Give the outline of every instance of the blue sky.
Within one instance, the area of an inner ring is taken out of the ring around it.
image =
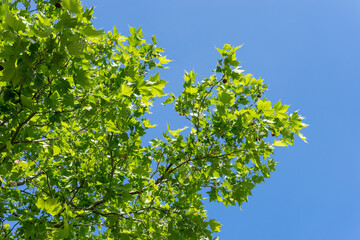
[[[276,149],[275,160],[279,162],[277,170],[267,182],[257,187],[249,199],[249,203],[244,204],[241,211],[238,207],[226,208],[216,204],[206,204],[210,217],[218,220],[224,225],[218,235],[223,240],[235,239],[258,240],[334,239],[351,240],[360,239],[360,158],[357,152],[360,147],[360,98],[360,2],[356,0],[304,0],[300,1],[284,0],[235,0],[184,0],[180,1],[166,0],[145,1],[87,0],[85,6],[97,6],[95,10],[95,26],[109,31],[115,24],[119,31],[125,35],[129,33],[128,26],[142,27],[146,39],[150,41],[151,35],[156,35],[160,46],[166,49],[165,54],[174,61],[169,64],[169,69],[160,72],[162,78],[169,81],[165,91],[177,94],[181,91],[184,70],[195,70],[199,80],[210,75],[219,56],[215,48],[227,43],[234,45],[245,44],[237,53],[243,69],[257,77],[262,77],[269,86],[266,97],[276,103],[280,98],[283,104],[291,104],[290,111],[299,110],[310,126],[302,132],[308,139],[308,145],[298,139],[293,147]],[[151,118],[151,123],[158,123],[159,127],[150,132],[151,137],[158,137],[168,122],[172,129],[183,127],[187,123],[170,108],[155,104]]]

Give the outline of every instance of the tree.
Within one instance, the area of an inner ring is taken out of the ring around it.
[[[130,28],[130,36],[121,36],[115,27],[108,33],[94,28],[91,22],[93,9],[84,8],[78,0],[22,0],[2,0],[0,7],[0,112],[0,178],[1,184],[0,201],[1,239],[213,239],[213,233],[219,231],[221,225],[213,219],[207,219],[203,201],[205,197],[225,205],[241,205],[248,197],[255,186],[265,180],[275,168],[276,163],[272,158],[274,146],[285,146],[293,144],[295,133],[305,140],[300,131],[305,125],[297,112],[287,113],[288,106],[280,102],[273,104],[264,97],[264,92],[267,88],[262,79],[256,79],[250,74],[245,74],[236,58],[236,48],[226,44],[218,50],[221,56],[212,75],[201,81],[196,81],[194,72],[185,73],[183,91],[179,96],[163,93],[166,82],[157,74],[149,75],[171,61],[161,54],[165,51],[157,46],[156,36],[151,37],[152,43],[145,42],[141,29]],[[191,127],[163,132],[163,139],[152,139],[150,146],[141,142],[148,128],[156,127],[145,116],[155,99],[164,96],[168,96],[163,104],[173,104],[180,116],[187,119]]]

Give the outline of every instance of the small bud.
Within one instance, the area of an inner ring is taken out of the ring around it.
[[[227,79],[223,79],[222,81],[224,84],[227,83]]]

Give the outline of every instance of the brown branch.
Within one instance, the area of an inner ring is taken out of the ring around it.
[[[33,116],[37,114],[37,112],[34,112],[31,114],[20,124],[19,125],[16,130],[11,139],[11,144],[13,144],[14,143],[16,138],[20,132],[23,126],[27,124],[31,119]],[[0,152],[4,149],[6,148],[6,144],[3,144],[0,148]]]
[[[11,118],[10,117],[8,118],[1,123],[0,126],[2,126],[10,120]],[[22,108],[16,113],[19,114],[25,109]]]
[[[18,222],[8,231],[10,232],[8,232],[3,236],[4,238],[5,239],[14,229],[20,222]]]
[[[46,191],[41,187],[35,184],[33,185],[36,186],[38,188],[44,193],[51,198],[53,197],[51,194]]]
[[[159,160],[157,163],[157,165],[155,170],[150,177],[150,179],[152,179],[158,171],[159,166],[160,162]]]
[[[116,215],[117,216],[123,217],[123,216],[127,214],[125,213],[115,213],[117,212],[104,213],[94,210],[92,210],[93,213],[98,214],[102,216]]]
[[[99,200],[94,203],[90,206],[84,209],[84,210],[88,210],[92,211],[94,209],[98,206],[104,203],[105,201],[106,200],[102,199],[100,200]]]
[[[59,222],[55,223],[51,222],[51,224],[52,224],[54,228],[59,228],[63,226],[64,224],[63,220],[62,222]]]
[[[71,204],[73,200],[79,191],[83,186],[85,182],[85,181],[83,178],[80,182],[80,184],[78,188],[74,191],[73,195],[70,200],[69,199],[68,205]]]
[[[198,115],[197,120],[197,124],[194,124],[197,130],[197,134],[199,131],[199,126],[198,128],[199,122],[199,117],[200,113],[202,110],[203,104],[208,95],[211,93],[214,88],[214,87],[218,85],[218,83],[222,81],[224,77],[224,75],[223,75],[220,80],[218,80],[215,84],[214,83],[211,87],[209,91],[207,91],[207,92],[203,97],[200,102],[200,106],[197,112]],[[192,120],[191,122],[193,123]]]
[[[60,139],[57,137],[53,137],[55,138],[43,138],[39,139],[27,140],[21,140],[14,142],[14,144],[21,143],[31,143],[42,142],[56,140]]]
[[[166,173],[171,173],[185,164],[186,164],[192,161],[207,159],[212,158],[220,158],[237,153],[244,151],[246,151],[246,149],[240,149],[237,151],[233,151],[235,152],[220,155],[216,156],[209,156],[209,155],[201,157],[194,158],[190,158],[181,163],[170,170],[168,169],[166,169],[164,173],[161,177],[157,179],[156,184],[160,184],[164,178]]]
[[[43,63],[43,60],[45,59],[41,58],[37,64],[33,67],[33,70],[36,70],[41,63]]]
[[[11,118],[8,118],[3,121],[1,121],[0,126],[0,127],[7,123],[10,119]]]
[[[174,164],[170,163],[165,170],[161,177],[160,177],[156,180],[155,184],[159,184],[164,178],[166,174],[170,169],[173,165]]]
[[[24,143],[32,143],[41,142],[57,140],[59,139],[59,137],[49,138],[45,138],[44,136],[44,138],[29,140],[18,140],[20,141],[13,142],[13,144]],[[72,133],[71,135],[75,135],[87,129],[94,121],[94,120],[90,122],[86,125],[86,126],[79,130]],[[2,150],[0,147],[0,151]],[[6,145],[5,146],[6,148]]]
[[[143,226],[145,230],[148,234],[150,237],[150,232],[148,230],[146,225],[143,220],[138,219],[132,216],[127,217],[124,215],[128,215],[125,213],[118,213],[114,212],[106,213],[102,213],[94,210],[94,211],[91,212],[101,215],[102,216],[104,216],[115,215],[120,217],[124,219],[130,219],[137,222],[140,222]],[[131,212],[134,213],[136,212]]]
[[[17,185],[18,187],[23,185],[28,181],[33,179],[44,173],[43,171],[38,171],[35,175],[24,179],[25,180],[20,181],[16,183],[16,187]]]

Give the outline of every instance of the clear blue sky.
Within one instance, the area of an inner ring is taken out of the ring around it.
[[[290,104],[292,111],[299,109],[309,125],[303,132],[308,139],[308,145],[298,140],[293,147],[276,149],[275,159],[279,162],[277,170],[267,182],[257,187],[247,203],[243,205],[242,210],[236,207],[227,208],[213,204],[206,204],[210,217],[219,220],[223,225],[219,237],[224,240],[242,239],[251,240],[294,240],[298,239],[355,240],[360,239],[360,158],[357,152],[360,148],[360,75],[360,0],[354,0],[256,0],[185,0],[179,1],[167,0],[107,1],[86,0],[86,6],[95,6],[95,27],[110,30],[115,24],[119,31],[125,35],[129,33],[128,26],[138,27],[142,26],[146,39],[150,41],[151,35],[156,35],[160,46],[166,49],[165,54],[174,61],[169,64],[169,69],[160,72],[162,78],[169,81],[165,91],[177,93],[181,91],[183,71],[194,69],[200,79],[209,76],[219,56],[215,48],[227,43],[234,45],[245,44],[237,53],[244,69],[258,77],[262,77],[269,86],[269,90],[265,96],[272,101],[280,100],[285,104]],[[158,123],[159,127],[151,132],[152,136],[158,136],[168,121],[173,129],[188,124],[171,109],[157,104],[153,110],[151,123]]]

